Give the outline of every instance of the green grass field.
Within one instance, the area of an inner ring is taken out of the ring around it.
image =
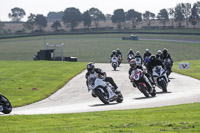
[[[198,55],[200,47],[200,44],[195,43],[171,42],[157,41],[141,40],[137,41],[125,40],[127,41],[121,40],[121,36],[129,36],[129,34],[110,34],[106,35],[100,34],[95,35],[72,35],[37,37],[32,37],[13,39],[4,39],[0,40],[0,60],[33,60],[33,56],[41,49],[45,49],[45,44],[48,43],[53,44],[57,44],[64,43],[64,56],[73,56],[78,57],[78,61],[83,62],[93,61],[94,62],[109,62],[109,58],[113,49],[121,48],[120,49],[125,57],[131,47],[135,52],[139,50],[142,55],[147,47],[155,55],[159,49],[168,48],[174,60],[175,61],[200,59]],[[154,39],[167,39],[188,40],[200,40],[200,36],[178,35],[148,35],[142,34],[138,36],[141,38]],[[60,57],[60,50],[58,47],[56,54]]]
[[[72,78],[86,68],[86,63],[74,62],[76,63],[64,62],[42,61],[0,61],[0,93],[4,94],[11,102],[14,107],[19,106],[26,105],[43,99],[47,97],[59,89],[63,86]]]
[[[159,49],[168,48],[173,58],[176,62],[174,64],[173,71],[200,79],[200,73],[199,69],[200,63],[200,58],[198,55],[200,47],[200,44],[167,42],[157,41],[124,41],[120,40],[121,35],[81,35],[77,40],[77,36],[49,36],[44,39],[51,43],[65,43],[65,56],[77,56],[79,61],[84,63],[55,62],[43,61],[0,61],[0,77],[1,81],[0,88],[0,92],[7,96],[15,106],[27,104],[42,99],[55,91],[59,88],[75,75],[85,68],[86,62],[92,61],[97,62],[108,62],[108,59],[113,49],[120,48],[124,55],[125,55],[131,47],[134,51],[138,50],[143,51],[148,47],[154,53]],[[155,133],[160,132],[173,133],[178,132],[183,133],[200,132],[200,103],[192,103],[194,104],[189,104],[174,106],[144,109],[113,111],[93,112],[86,113],[64,114],[40,115],[27,115],[5,116],[0,116],[0,133],[7,133],[11,132],[16,133],[28,132],[29,133],[57,133],[64,132],[77,133],[81,132],[94,133],[126,132],[131,133]],[[44,48],[44,41],[42,37],[37,37],[33,38],[25,38],[4,40],[0,40],[0,60],[32,60],[32,56],[40,49]],[[154,35],[141,35],[141,37],[148,38],[153,38],[157,37],[165,39],[167,38],[171,39],[186,40],[192,39],[193,40],[199,40],[199,36],[182,36],[178,35],[174,36]],[[178,70],[178,61],[191,63],[191,70]],[[39,90],[31,90],[36,87]],[[23,96],[27,94],[27,98]],[[61,77],[58,79],[58,75]],[[26,99],[24,103],[23,99]]]

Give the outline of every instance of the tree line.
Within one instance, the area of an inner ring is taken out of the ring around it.
[[[145,13],[141,13],[132,9],[131,9],[126,12],[122,9],[118,9],[114,10],[113,15],[109,14],[105,15],[99,9],[95,8],[91,8],[85,12],[81,13],[80,10],[74,7],[66,8],[63,12],[59,12],[59,14],[53,14],[58,16],[54,18],[61,18],[61,21],[57,20],[50,26],[55,30],[53,31],[57,31],[62,27],[61,22],[62,21],[66,27],[70,27],[72,31],[81,23],[83,23],[84,27],[84,28],[88,29],[91,27],[92,23],[95,25],[95,28],[98,28],[100,20],[101,21],[106,21],[106,18],[109,18],[113,21],[111,22],[117,25],[118,30],[121,30],[123,25],[126,21],[130,21],[132,25],[132,28],[135,29],[136,28],[138,23],[142,21],[146,22],[148,28],[150,29],[152,23],[155,19],[162,23],[164,28],[166,27],[166,22],[171,22],[171,26],[173,29],[174,25],[174,22],[177,22],[179,27],[181,28],[184,21],[186,22],[187,29],[189,24],[189,23],[193,25],[194,28],[200,21],[200,1],[198,1],[192,5],[189,3],[181,3],[177,4],[175,8],[163,9],[161,9],[157,15],[149,11],[145,11]],[[31,13],[28,17],[27,21],[23,24],[24,28],[33,32],[36,27],[39,31],[43,31],[44,29],[47,25],[47,17],[41,14],[35,15]],[[12,9],[11,8],[11,13],[8,15],[11,20],[15,22],[20,22],[21,19],[26,15],[25,11],[21,8],[16,7]],[[4,27],[4,23],[0,22],[0,32],[3,27]]]

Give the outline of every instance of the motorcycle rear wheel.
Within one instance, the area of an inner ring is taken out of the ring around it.
[[[141,84],[142,85],[139,85],[141,91],[146,97],[150,97],[150,96],[146,88]]]

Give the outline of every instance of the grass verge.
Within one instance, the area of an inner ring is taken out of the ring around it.
[[[170,133],[179,132],[183,133],[200,132],[200,116],[199,112],[200,108],[200,103],[192,103],[194,104],[189,104],[174,106],[163,107],[157,108],[144,109],[130,110],[114,111],[96,112],[83,113],[71,114],[43,115],[13,116],[9,116],[1,117],[0,122],[0,129],[1,133],[9,133],[7,132],[20,133],[24,132],[33,133],[58,133],[62,132],[75,133],[112,133],[110,132],[117,133],[125,132],[128,133],[156,133],[161,132]]]
[[[0,92],[6,96],[11,102],[14,107],[25,105],[38,101],[47,97],[59,89],[66,84],[69,80],[82,71],[86,67],[86,63],[73,62],[39,61],[0,61]]]
[[[189,76],[200,80],[200,60],[184,60],[186,61],[175,62],[173,67],[173,71],[177,73]],[[179,63],[190,63],[190,69],[181,69],[180,71],[179,67]]]

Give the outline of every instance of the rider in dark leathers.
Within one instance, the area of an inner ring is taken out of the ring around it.
[[[155,55],[152,55],[150,58],[150,60],[147,64],[147,70],[150,75],[152,75],[152,70],[155,66],[159,65],[163,67],[164,69],[164,67],[163,63],[159,60],[156,59]]]

